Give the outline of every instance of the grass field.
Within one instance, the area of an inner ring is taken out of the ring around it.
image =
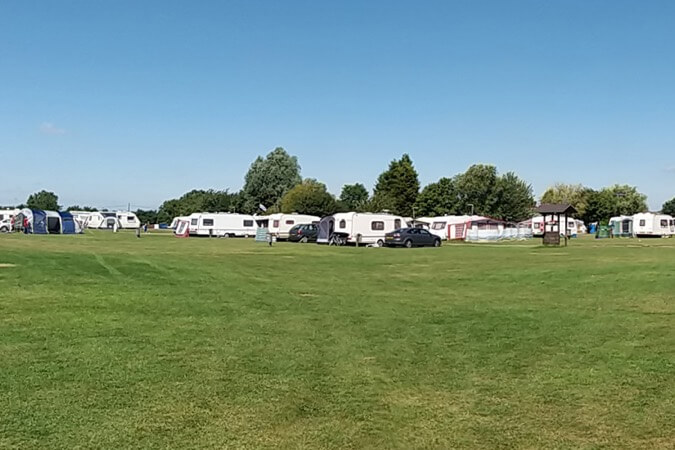
[[[238,239],[177,239],[160,234],[142,236],[91,232],[81,236],[0,236],[0,448],[305,448],[666,448],[675,446],[675,239],[646,241],[581,239],[564,248],[540,248],[537,242],[513,245],[447,245],[439,249],[396,249],[340,248],[280,243],[274,247]]]

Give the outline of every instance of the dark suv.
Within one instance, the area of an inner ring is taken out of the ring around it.
[[[303,243],[312,242],[316,242],[317,238],[318,229],[315,224],[299,224],[292,227],[289,233],[288,241],[293,242],[299,242]]]

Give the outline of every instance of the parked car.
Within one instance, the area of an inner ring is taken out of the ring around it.
[[[11,231],[11,227],[12,228],[10,219],[7,219],[0,221],[0,233],[7,233]]]
[[[303,243],[312,242],[316,242],[317,238],[318,230],[317,225],[313,224],[300,224],[292,227],[289,231],[288,241],[293,242],[299,242]]]
[[[385,246],[403,246],[409,248],[416,246],[420,247],[429,246],[440,247],[441,243],[440,237],[430,233],[428,230],[420,228],[401,228],[385,235]]]

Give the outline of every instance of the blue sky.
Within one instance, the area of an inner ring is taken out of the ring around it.
[[[362,182],[370,188],[388,162],[406,152],[412,156],[423,184],[464,171],[472,163],[494,163],[500,172],[513,171],[532,184],[537,195],[554,182],[580,182],[595,188],[615,183],[637,184],[655,210],[675,192],[675,1],[573,1],[338,1],[53,1],[8,0],[0,4],[0,204],[22,203],[31,192],[44,188],[57,192],[63,205],[154,207],[193,188],[239,189],[252,159],[280,145],[299,158],[303,176],[323,180],[336,195],[344,183]]]

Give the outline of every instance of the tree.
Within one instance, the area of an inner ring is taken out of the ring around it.
[[[670,215],[675,217],[675,196],[674,198],[664,203],[662,207],[662,213],[665,214]]]
[[[244,209],[250,213],[257,211],[260,205],[267,207],[278,206],[281,199],[290,189],[301,182],[300,167],[296,157],[289,155],[283,148],[279,147],[267,154],[266,158],[258,157],[251,165],[245,177],[245,182],[242,192]]]
[[[599,191],[590,193],[588,198],[588,202],[583,220],[589,222],[604,222],[613,216],[626,215],[632,215],[641,212],[647,211],[646,196],[637,191],[637,188],[627,185],[616,185],[604,188]]]
[[[158,218],[158,212],[154,210],[143,210],[139,209],[134,212],[142,225],[146,223],[152,224],[159,223]]]
[[[340,199],[341,207],[349,211],[363,211],[367,205],[369,197],[369,193],[363,184],[356,183],[349,185],[344,185],[341,192]]]
[[[507,221],[518,222],[532,217],[533,209],[535,202],[532,191],[532,187],[518,177],[512,172],[509,172],[499,177],[496,184],[496,189],[495,196],[497,201],[496,208],[492,213],[494,217]]]
[[[374,191],[372,202],[372,206],[377,209],[384,210],[390,210],[392,213],[405,216],[411,216],[413,207],[417,198],[419,191],[419,182],[417,173],[413,166],[412,161],[408,154],[404,154],[400,160],[395,160],[391,162],[388,169],[379,176]]]
[[[556,183],[545,191],[541,198],[541,203],[570,204],[577,210],[577,217],[583,219],[586,215],[586,211],[590,198],[593,194],[593,190],[580,184],[572,184]]]
[[[174,216],[186,216],[196,212],[227,212],[240,210],[240,197],[238,193],[229,193],[228,190],[221,191],[215,190],[199,190],[195,189],[184,194],[178,199],[167,200],[162,204],[157,212],[157,216],[155,220],[161,222],[170,222]]]
[[[77,211],[94,212],[98,211],[98,209],[93,207],[87,206],[71,205],[66,208],[66,211]]]
[[[474,213],[480,215],[491,215],[496,211],[497,201],[496,192],[498,179],[496,167],[491,165],[476,164],[471,166],[465,173],[458,175],[455,179],[455,183],[458,194],[458,203],[459,209],[462,213],[467,214],[473,209]]]
[[[42,191],[32,194],[28,198],[26,202],[28,208],[34,209],[49,210],[57,211],[60,209],[60,205],[58,205],[58,196],[52,192],[42,190]]]
[[[433,216],[452,215],[460,213],[459,208],[459,200],[454,180],[449,178],[443,177],[437,182],[426,185],[417,198],[415,206],[416,208],[416,216]]]
[[[286,213],[291,213],[295,212],[301,214],[315,215],[321,217],[334,213],[336,209],[336,200],[327,190],[324,184],[312,179],[306,179],[302,183],[295,186],[284,195],[281,201],[281,212]]]

